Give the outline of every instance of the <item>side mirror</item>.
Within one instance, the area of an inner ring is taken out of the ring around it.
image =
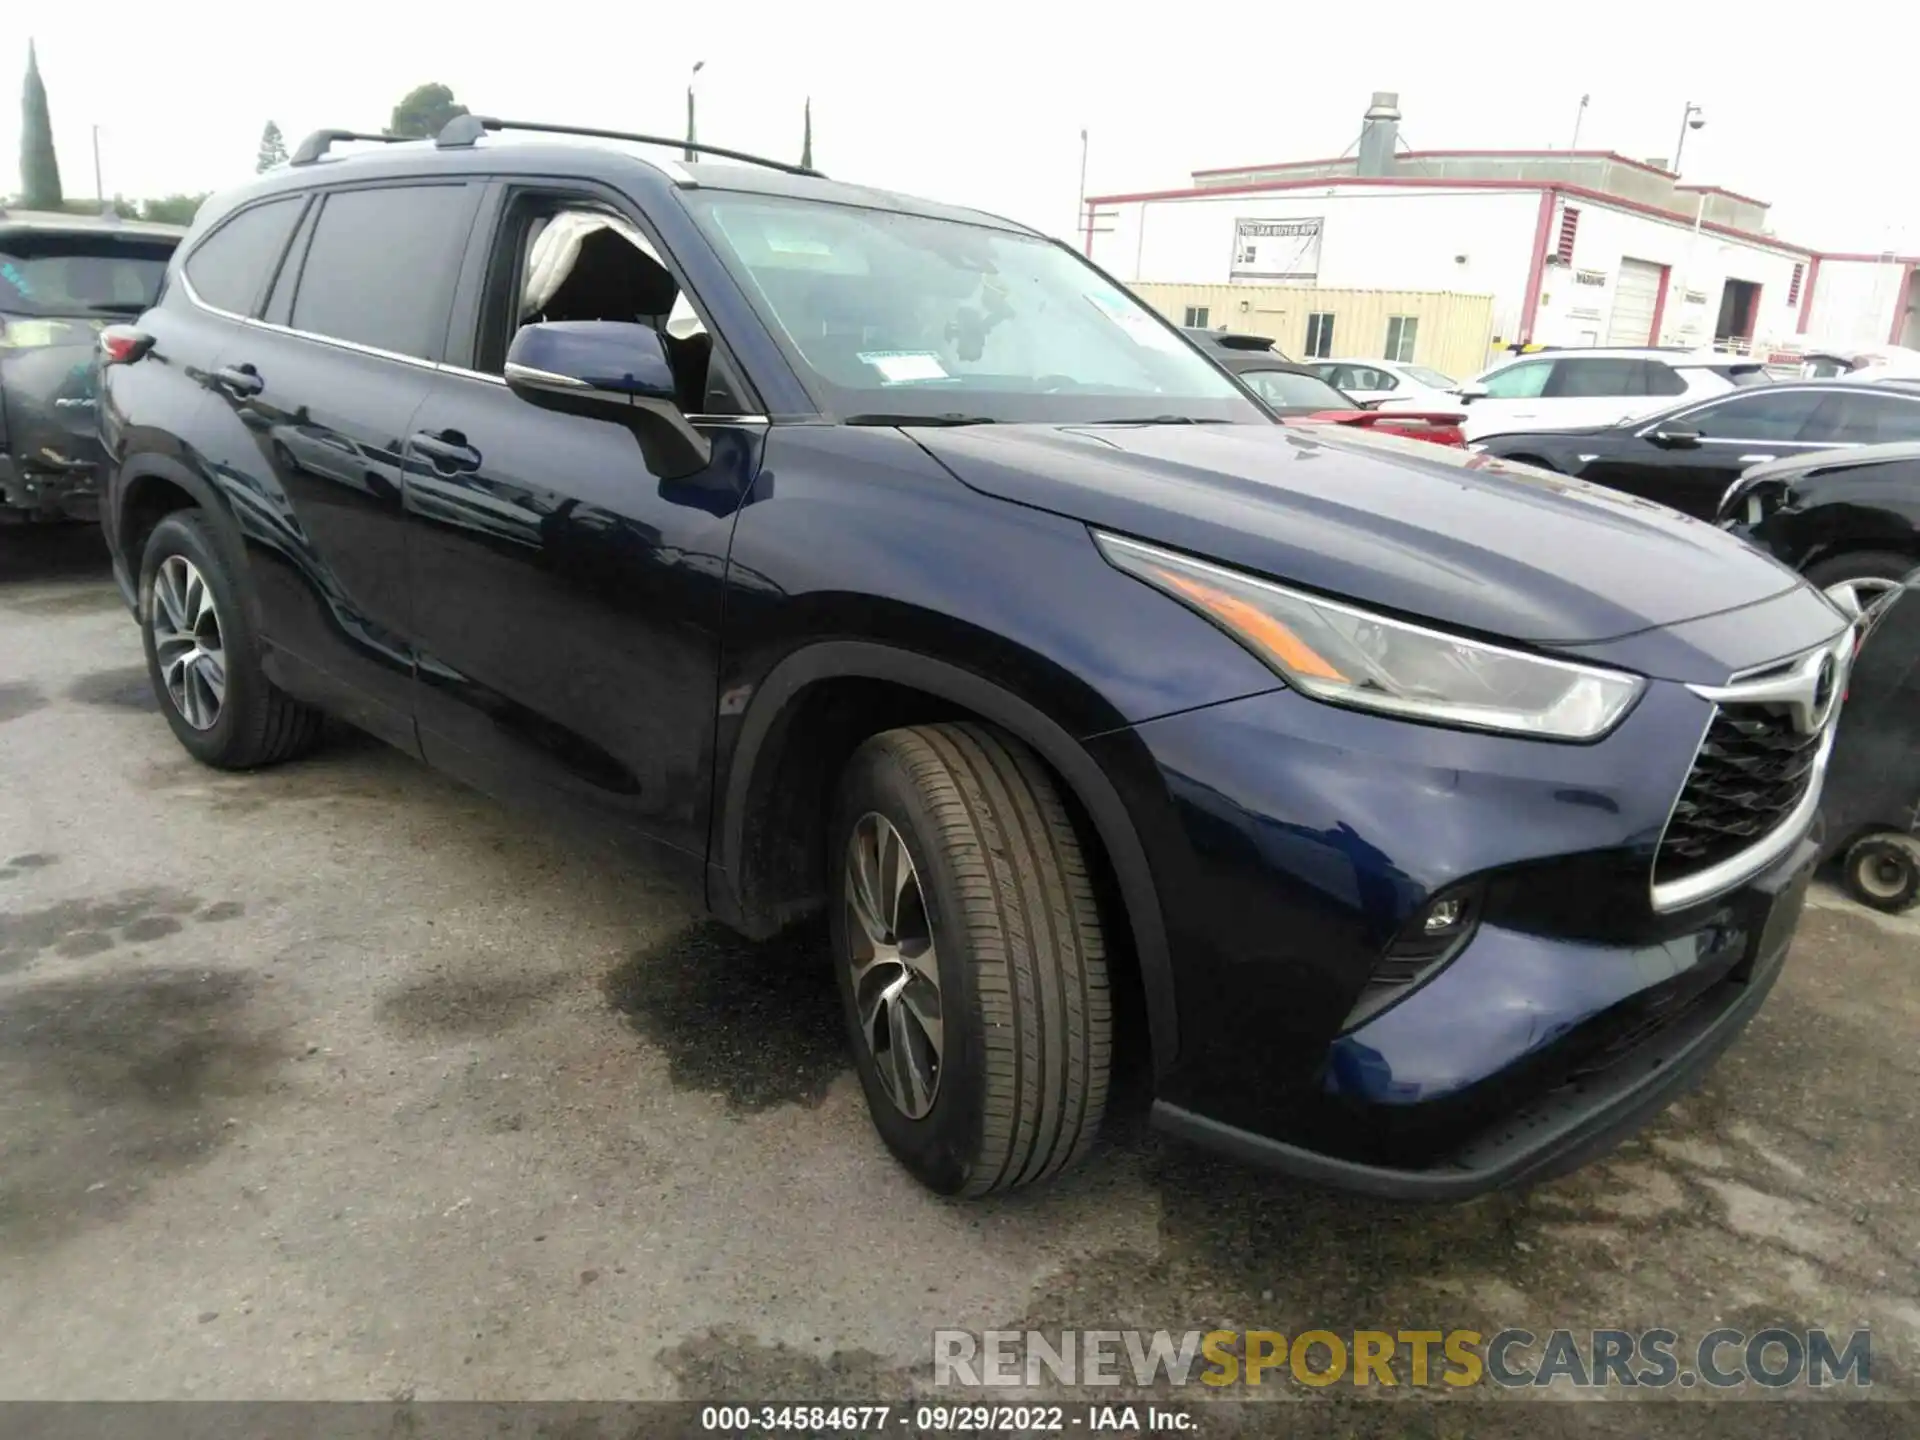
[[[686,478],[711,463],[712,443],[690,425],[678,406],[676,381],[660,334],[638,323],[607,321],[565,321],[523,325],[512,339],[504,368],[506,384],[516,395],[545,409],[627,423],[638,438],[650,467],[664,479]]]
[[[1683,449],[1696,448],[1700,445],[1702,437],[1701,432],[1693,428],[1681,426],[1663,426],[1651,432],[1648,437],[1655,445],[1668,449]]]
[[[1470,403],[1475,400],[1486,398],[1489,392],[1484,384],[1477,382],[1465,382],[1455,388],[1452,393],[1464,403]]]

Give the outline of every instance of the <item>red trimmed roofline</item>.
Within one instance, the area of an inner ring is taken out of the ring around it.
[[[1722,195],[1741,202],[1755,205],[1765,208],[1770,208],[1770,202],[1716,185],[1693,185],[1682,183],[1676,183],[1675,189],[1691,192]]]
[[[1467,149],[1439,149],[1403,151],[1396,158],[1402,160],[1428,158],[1514,158],[1547,157],[1609,160],[1651,173],[1677,179],[1677,173],[1608,150],[1573,150],[1523,149],[1501,150]],[[1325,159],[1220,167],[1190,171],[1193,177],[1254,171],[1285,170],[1340,163],[1354,158],[1349,155]]]
[[[1492,190],[1518,194],[1554,191],[1607,207],[1636,212],[1692,228],[1696,217],[1576,185],[1487,179],[1450,180],[1426,177],[1332,177],[1262,182],[1235,186],[1214,186],[1087,197],[1089,204],[1113,204],[1319,189],[1361,187],[1457,190]],[[1716,222],[1701,222],[1700,229],[1747,241],[1761,247],[1810,258],[1817,253],[1813,249]]]
[[[1821,252],[1820,258],[1828,262],[1841,262],[1914,265],[1920,266],[1920,256],[1910,255],[1901,255],[1889,252],[1870,253],[1858,252]]]

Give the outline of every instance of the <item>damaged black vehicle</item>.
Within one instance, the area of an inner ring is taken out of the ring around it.
[[[139,315],[155,302],[170,256],[186,231],[181,227],[95,216],[0,210],[0,525],[96,518],[100,448],[95,435],[95,354],[101,329]]]

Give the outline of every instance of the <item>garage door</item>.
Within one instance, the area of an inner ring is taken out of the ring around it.
[[[1606,343],[1610,346],[1639,346],[1658,342],[1651,332],[1664,278],[1664,269],[1660,265],[1629,258],[1623,259],[1616,283],[1614,302]]]

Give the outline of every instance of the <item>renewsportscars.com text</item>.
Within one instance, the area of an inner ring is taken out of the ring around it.
[[[1511,1327],[1488,1333],[1464,1329],[1247,1330],[1243,1331],[934,1331],[934,1381],[937,1386],[987,1387],[1199,1385],[1217,1390],[1273,1384],[1438,1387],[1690,1388],[1871,1386],[1871,1331],[1715,1328],[1691,1339],[1672,1329],[1533,1330]]]

